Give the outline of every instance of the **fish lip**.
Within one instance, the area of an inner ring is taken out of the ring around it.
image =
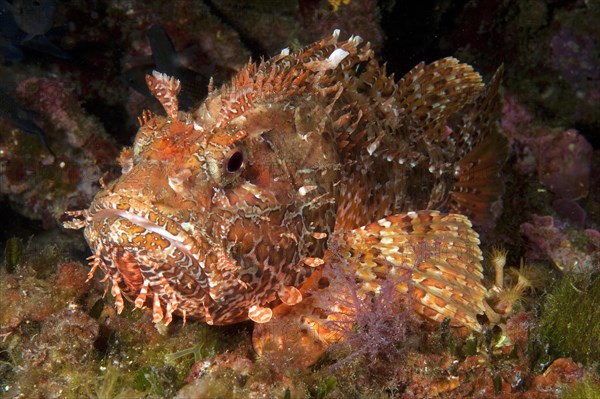
[[[168,240],[181,251],[198,261],[195,255],[187,248],[183,244],[183,240],[174,235],[163,227],[157,224],[152,222],[147,218],[136,213],[117,209],[107,208],[103,208],[93,214],[92,218],[97,219],[105,217],[114,217],[126,219],[138,226],[155,233]],[[181,228],[183,234],[187,235]],[[163,213],[162,217],[166,217]],[[172,223],[173,219],[169,219]]]

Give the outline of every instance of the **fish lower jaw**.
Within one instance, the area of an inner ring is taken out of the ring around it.
[[[97,268],[101,268],[106,274],[107,291],[110,285],[118,313],[123,310],[125,298],[134,303],[135,308],[148,307],[152,309],[154,322],[162,321],[166,324],[171,322],[173,314],[204,320],[210,324],[213,318],[209,309],[214,301],[210,295],[210,286],[200,245],[172,218],[154,209],[130,207],[126,210],[109,206],[113,204],[108,202],[108,207],[97,206],[86,213],[85,236],[94,252],[92,257],[90,279]]]

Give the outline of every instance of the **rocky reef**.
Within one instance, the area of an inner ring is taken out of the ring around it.
[[[27,14],[34,25],[22,25],[24,9],[7,8],[11,30],[0,29],[0,253],[0,396],[4,398],[192,398],[215,397],[348,398],[596,398],[600,393],[600,56],[600,1],[575,0],[564,2],[535,0],[519,1],[399,2],[300,0],[274,3],[261,1],[178,1],[167,7],[161,1],[100,1],[88,2],[38,2],[54,12]],[[504,62],[504,106],[500,126],[510,142],[510,154],[502,172],[505,190],[496,225],[480,232],[485,268],[484,285],[494,293],[494,306],[505,311],[501,320],[481,333],[460,332],[446,324],[429,324],[399,304],[386,302],[385,294],[363,305],[355,323],[340,330],[347,340],[332,347],[312,368],[290,363],[286,356],[257,356],[252,349],[252,324],[244,323],[228,327],[214,327],[177,317],[169,326],[152,324],[151,315],[127,304],[122,314],[115,313],[114,299],[97,276],[88,281],[88,248],[80,234],[59,227],[65,210],[85,208],[99,188],[118,173],[118,149],[132,142],[142,110],[162,111],[146,89],[143,75],[155,69],[180,78],[186,98],[181,107],[191,108],[204,98],[210,76],[216,85],[226,81],[252,57],[271,56],[285,47],[296,48],[330,34],[335,27],[344,35],[361,34],[399,77],[416,63],[453,55],[490,75]]]

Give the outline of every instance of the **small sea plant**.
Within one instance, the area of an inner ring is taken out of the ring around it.
[[[497,289],[503,289],[504,283],[504,268],[506,264],[508,251],[502,247],[498,246],[494,246],[490,252],[489,256],[490,262],[494,269],[495,276],[495,280],[494,284]]]
[[[375,292],[362,292],[359,284],[351,277],[336,273],[337,278],[344,280],[344,288],[348,294],[344,296],[336,296],[330,300],[343,301],[337,304],[336,308],[344,309],[343,314],[336,318],[327,325],[333,332],[341,334],[343,338],[341,342],[333,345],[331,350],[348,354],[335,365],[337,366],[363,355],[367,361],[382,360],[392,360],[407,349],[408,341],[412,330],[416,330],[421,321],[411,308],[408,296],[401,296],[396,288],[400,284],[410,284],[410,281],[403,281],[383,280],[379,282],[380,288]]]
[[[551,275],[540,265],[526,263],[521,259],[519,269],[512,267],[508,270],[508,274],[512,277],[513,281],[509,284],[505,284],[505,288],[497,294],[499,302],[504,308],[504,312],[507,314],[517,311],[517,306],[524,304],[527,298],[536,293],[541,292],[543,288],[547,286],[550,280]]]
[[[600,361],[600,272],[592,275],[565,275],[548,294],[543,305],[540,321],[540,332],[542,337],[549,345],[550,352],[557,356],[566,357],[572,357],[574,361],[590,364]]]
[[[521,258],[519,267],[510,267],[507,274],[504,268],[506,268],[508,251],[501,247],[495,247],[488,253],[488,261],[492,265],[495,276],[488,300],[492,305],[494,310],[503,315],[508,315],[513,313],[517,310],[517,306],[525,301],[527,294],[532,294],[540,291],[547,286],[550,279],[550,274],[540,265],[526,263],[523,258]]]
[[[543,266],[535,264],[525,263],[521,257],[520,265],[519,268],[509,268],[509,274],[516,280],[515,289],[523,292],[528,291],[532,293],[541,291],[543,288],[547,287],[550,281],[551,275]]]

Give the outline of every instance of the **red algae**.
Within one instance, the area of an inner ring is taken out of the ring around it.
[[[84,110],[68,85],[58,78],[29,78],[21,83],[16,91],[31,113],[35,111],[48,134],[50,152],[37,138],[23,134],[16,130],[0,136],[0,175],[7,184],[0,185],[0,192],[8,196],[14,204],[19,204],[19,211],[30,218],[42,220],[46,228],[52,227],[62,212],[77,203],[85,203],[96,190],[96,180],[116,166],[115,158],[118,151],[114,142],[107,134],[99,121]]]
[[[528,253],[529,259],[545,259],[550,260],[557,268],[566,272],[591,272],[598,269],[599,260],[598,253],[592,248],[597,248],[600,244],[600,242],[595,235],[583,233],[583,239],[591,245],[580,250],[574,243],[575,241],[571,237],[575,232],[568,232],[566,228],[562,228],[552,216],[540,216],[533,214],[531,222],[522,223],[520,230],[529,240],[532,244]]]
[[[538,174],[541,182],[560,198],[578,199],[587,196],[589,188],[592,152],[592,146],[574,128],[558,134],[552,134],[531,140],[530,144],[538,161]]]

